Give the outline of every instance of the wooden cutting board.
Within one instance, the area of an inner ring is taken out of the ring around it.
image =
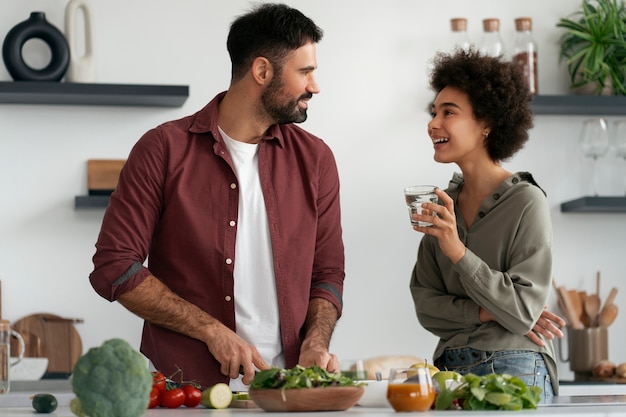
[[[11,328],[21,334],[25,343],[25,357],[47,357],[49,361],[45,378],[67,378],[71,373],[76,362],[82,356],[82,342],[79,334],[74,325],[76,323],[81,323],[83,319],[66,318],[47,313],[39,313],[24,317],[12,324]],[[17,341],[13,338],[11,348],[13,352],[17,352]]]

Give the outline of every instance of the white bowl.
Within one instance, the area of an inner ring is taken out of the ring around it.
[[[387,399],[387,392],[388,380],[383,380],[379,381],[375,380],[358,381],[367,383],[363,394],[357,403],[359,406],[380,408],[385,407],[391,407]]]
[[[42,357],[24,357],[21,361],[10,368],[10,379],[16,381],[32,381],[39,380],[46,372],[48,364],[48,358]],[[15,363],[18,359],[13,357],[11,359],[11,363]]]

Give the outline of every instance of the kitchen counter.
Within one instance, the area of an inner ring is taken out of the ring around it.
[[[430,411],[416,414],[421,416],[464,415],[471,417],[531,416],[540,417],[585,417],[626,416],[626,395],[623,394],[624,384],[601,384],[579,385],[562,385],[566,388],[561,396],[555,398],[554,404],[541,406],[536,410],[528,410],[512,413],[508,411],[469,412],[461,411]],[[43,380],[34,382],[12,382],[10,393],[0,395],[0,415],[4,417],[33,416],[34,412],[31,406],[30,395],[45,392],[56,395],[59,406],[53,415],[57,417],[76,417],[69,411],[69,401],[74,397],[68,380]],[[244,409],[234,408],[223,410],[212,410],[201,407],[193,409],[182,408],[176,409],[159,408],[145,411],[144,417],[176,417],[208,415],[230,416],[255,415],[271,417],[283,417],[297,414],[303,417],[327,417],[335,415],[374,416],[399,416],[390,408],[368,408],[357,406],[342,412],[273,413],[265,412],[260,409]],[[573,395],[569,394],[574,387],[584,395]],[[612,392],[611,388],[621,390],[617,395]]]
[[[593,405],[580,405],[541,407],[536,410],[512,411],[490,411],[484,412],[474,411],[470,412],[462,411],[429,411],[421,413],[396,413],[390,408],[367,408],[356,406],[348,410],[339,412],[275,413],[265,412],[259,409],[237,409],[211,410],[200,407],[193,409],[180,408],[171,410],[162,408],[147,410],[143,417],[176,417],[208,415],[223,416],[233,416],[256,415],[270,417],[284,417],[288,415],[299,415],[303,417],[327,417],[338,415],[396,417],[404,415],[434,416],[457,415],[465,415],[469,417],[514,417],[523,416],[546,417],[550,416],[567,417],[614,417],[626,415],[626,402],[621,405],[609,405],[605,403],[598,403]],[[30,408],[21,407],[1,408],[0,413],[3,417],[33,416],[34,411]],[[76,417],[70,412],[69,407],[65,406],[57,409],[53,415],[57,417]]]

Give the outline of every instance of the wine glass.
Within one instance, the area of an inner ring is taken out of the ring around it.
[[[626,119],[614,121],[613,129],[613,133],[611,137],[611,146],[616,156],[623,158],[626,163]],[[626,195],[626,172],[624,178],[624,190]]]
[[[594,195],[598,196],[597,177],[597,158],[606,154],[609,146],[609,135],[606,120],[603,118],[595,118],[593,119],[587,119],[583,121],[580,139],[581,150],[585,156],[593,158],[593,179]]]
[[[392,368],[390,371],[387,389],[387,400],[396,412],[407,411],[424,411],[429,410],[435,401],[436,393],[428,367],[413,367],[409,368]]]

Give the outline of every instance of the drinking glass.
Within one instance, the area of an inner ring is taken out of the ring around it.
[[[423,203],[438,203],[438,196],[434,193],[437,187],[429,185],[420,185],[407,187],[404,190],[405,201],[407,205],[412,226],[416,226],[429,227],[434,225],[430,222],[424,221],[418,221],[413,219],[413,214],[424,215],[434,215],[434,213],[422,208]]]
[[[580,139],[580,143],[581,149],[584,155],[593,159],[593,181],[594,195],[598,196],[597,177],[597,158],[606,154],[609,146],[609,135],[606,120],[603,118],[596,118],[592,119],[587,119],[583,121]]]
[[[396,412],[409,411],[425,411],[431,408],[435,400],[436,395],[429,369],[426,366],[421,368],[392,368],[390,372],[387,390],[387,400]]]
[[[626,163],[626,119],[614,121],[614,127],[612,136],[611,145],[616,156],[623,158]],[[626,171],[624,174],[624,191],[626,195]]]

